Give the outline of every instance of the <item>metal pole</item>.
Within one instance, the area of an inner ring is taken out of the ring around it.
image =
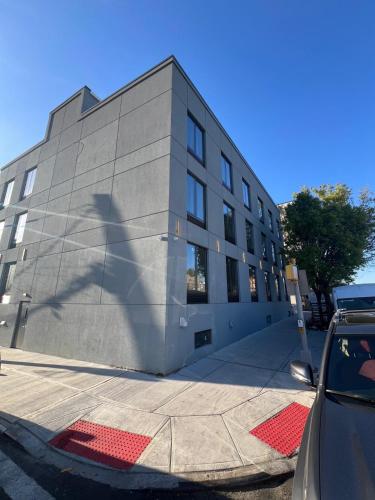
[[[298,326],[298,330],[301,335],[302,346],[302,350],[301,352],[303,360],[304,361],[310,364],[313,369],[312,356],[310,350],[309,350],[305,325],[302,302],[298,281],[295,281],[295,290],[297,310]]]

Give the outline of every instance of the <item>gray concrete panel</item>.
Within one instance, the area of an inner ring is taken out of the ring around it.
[[[109,162],[115,158],[116,145],[118,125],[118,121],[116,120],[86,137],[81,139],[78,154],[76,170],[76,175],[78,175],[99,166]]]
[[[52,185],[55,185],[65,181],[73,177],[75,173],[75,170],[79,143],[74,143],[57,154],[53,172]]]
[[[120,157],[132,152],[140,148],[148,145],[170,135],[171,127],[171,91],[168,91],[146,103],[142,106],[121,117],[120,119],[118,139],[116,155]]]

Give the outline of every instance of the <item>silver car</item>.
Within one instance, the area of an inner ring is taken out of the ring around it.
[[[346,500],[375,500],[375,311],[341,311],[334,315],[329,328],[323,354],[320,374],[317,383],[310,365],[300,361],[291,362],[291,375],[301,382],[316,388],[317,394],[305,427],[299,454],[293,486],[292,500]]]

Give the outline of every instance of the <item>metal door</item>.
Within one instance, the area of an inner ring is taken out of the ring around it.
[[[26,326],[28,317],[29,307],[29,301],[21,301],[19,304],[19,308],[15,328],[14,339],[12,343],[12,347],[18,348],[22,348],[22,346],[24,339]]]

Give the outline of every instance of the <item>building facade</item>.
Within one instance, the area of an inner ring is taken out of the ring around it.
[[[283,238],[280,233],[279,210],[174,57],[171,57],[101,102],[86,86],[50,113],[45,139],[2,169],[0,177],[0,242],[1,264],[0,344],[155,373],[166,374],[288,315],[289,309],[280,253]]]

